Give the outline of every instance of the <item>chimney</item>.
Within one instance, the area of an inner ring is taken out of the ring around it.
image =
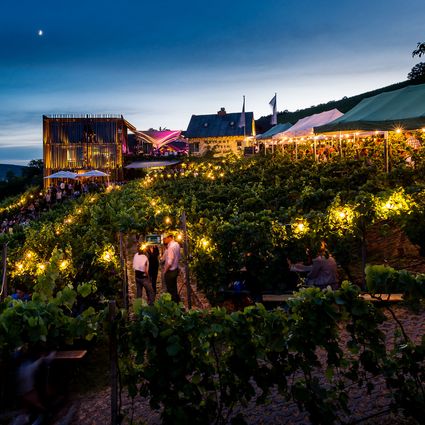
[[[224,116],[226,115],[226,111],[224,107],[221,107],[220,111],[219,111],[216,113],[220,116]]]

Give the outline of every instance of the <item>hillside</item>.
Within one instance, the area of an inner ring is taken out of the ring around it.
[[[5,180],[8,172],[11,171],[13,172],[15,176],[22,176],[23,170],[28,167],[18,165],[6,164],[0,164],[0,181]]]
[[[415,80],[417,81],[408,80],[398,83],[350,97],[344,97],[339,100],[334,100],[307,108],[294,111],[294,112],[287,111],[283,112],[278,112],[278,123],[282,123],[289,122],[293,124],[298,121],[298,120],[308,116],[335,108],[339,110],[340,112],[345,113],[358,104],[361,100],[383,93],[403,88],[410,85],[419,84],[423,83],[423,80]],[[257,134],[260,134],[266,131],[271,127],[270,123],[271,115],[264,116],[256,120],[256,124]]]

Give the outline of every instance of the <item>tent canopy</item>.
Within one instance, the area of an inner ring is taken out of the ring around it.
[[[271,139],[274,135],[285,131],[291,127],[292,127],[292,123],[285,123],[283,124],[281,123],[274,126],[267,131],[259,135],[257,135],[256,139],[259,140]]]
[[[295,137],[302,137],[306,136],[313,135],[313,128],[317,126],[326,124],[330,122],[343,115],[340,111],[336,109],[331,109],[333,110],[326,111],[303,118],[298,121],[292,127],[285,131],[281,133],[276,134],[272,139],[281,139]]]
[[[158,167],[163,167],[175,165],[181,162],[182,161],[141,161],[139,162],[134,162],[126,166],[125,168],[130,169],[153,168]]]
[[[391,131],[398,127],[408,130],[413,130],[425,127],[425,84],[406,87],[393,91],[380,94],[363,100],[343,116],[325,125],[315,126],[314,133],[322,133],[338,131],[361,130],[380,130]]]

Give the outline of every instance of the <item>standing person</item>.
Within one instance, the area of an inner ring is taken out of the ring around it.
[[[164,266],[163,270],[165,286],[166,286],[166,291],[170,293],[174,302],[178,303],[180,300],[178,293],[177,286],[177,279],[179,271],[180,249],[180,245],[174,240],[174,236],[171,234],[164,238],[164,242],[167,246],[166,250],[164,253]]]
[[[158,273],[159,265],[159,250],[157,246],[156,245],[152,245],[148,248],[149,270],[149,275],[153,291],[154,291],[155,297],[157,293],[157,289],[156,285]]]
[[[135,271],[136,291],[136,297],[141,299],[142,295],[143,286],[145,288],[147,295],[147,300],[149,305],[152,305],[155,299],[155,295],[150,282],[149,277],[149,261],[147,256],[146,251],[143,247],[139,246],[138,251],[134,256],[133,261],[133,267]]]

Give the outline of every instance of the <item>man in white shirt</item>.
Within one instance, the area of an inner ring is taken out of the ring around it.
[[[147,295],[147,300],[149,305],[153,304],[155,297],[149,277],[149,261],[145,251],[142,247],[139,247],[138,252],[134,255],[133,262],[133,269],[135,270],[136,292],[136,297],[141,299],[143,287],[145,288]]]
[[[164,238],[164,242],[167,246],[166,250],[163,257],[164,261],[163,271],[166,291],[170,293],[174,302],[178,303],[180,300],[178,293],[177,286],[177,279],[179,271],[180,250],[180,246],[174,239],[173,235],[169,235]]]

